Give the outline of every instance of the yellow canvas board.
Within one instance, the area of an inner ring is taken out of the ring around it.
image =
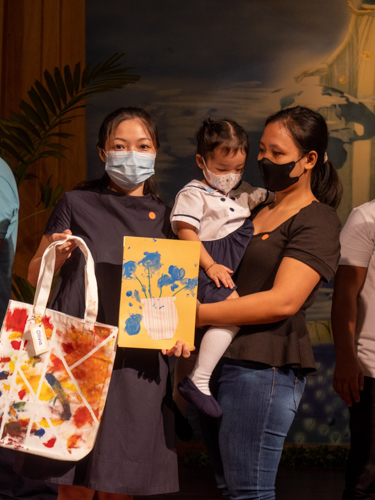
[[[177,340],[181,340],[192,348],[194,344],[194,338],[198,275],[199,269],[200,242],[196,242],[136,237],[124,237],[122,285],[119,320],[119,331],[118,346],[124,347],[163,349],[171,348]]]

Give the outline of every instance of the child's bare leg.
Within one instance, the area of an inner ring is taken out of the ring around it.
[[[182,395],[197,406],[200,410],[209,415],[215,417],[219,417],[222,413],[218,404],[211,394],[209,387],[210,378],[215,367],[240,329],[236,326],[230,326],[228,327],[212,327],[205,333],[201,343],[195,366],[189,377],[190,381],[186,379],[180,385],[179,389]],[[237,292],[233,292],[226,300],[238,298]]]

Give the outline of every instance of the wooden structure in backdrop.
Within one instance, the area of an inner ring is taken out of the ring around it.
[[[62,71],[66,63],[73,67],[78,62],[85,65],[85,0],[0,0],[0,116],[7,117],[13,111],[20,111],[19,106],[21,99],[29,101],[27,92],[37,79],[44,83],[44,70],[52,72],[56,66]],[[60,160],[51,158],[39,161],[32,166],[32,171],[44,182],[52,175],[51,185],[63,184],[68,191],[78,182],[86,178],[86,135],[84,110],[80,110],[81,117],[75,119],[61,130],[75,135],[63,143],[71,149],[65,153],[66,159]],[[19,225],[18,243],[14,269],[14,273],[26,278],[28,264],[38,245],[46,224],[48,213],[27,220]],[[38,210],[37,205],[40,199],[39,182],[34,180],[27,180],[20,187],[20,220]]]

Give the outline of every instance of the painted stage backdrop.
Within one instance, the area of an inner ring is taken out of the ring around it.
[[[116,52],[125,52],[127,62],[141,78],[139,82],[120,91],[98,97],[89,102],[87,118],[88,171],[91,178],[102,175],[103,168],[96,151],[97,134],[102,119],[107,113],[120,106],[137,105],[144,106],[156,115],[160,126],[162,146],[157,155],[156,166],[160,193],[165,202],[172,204],[176,193],[191,179],[199,175],[195,162],[195,133],[204,117],[228,117],[237,121],[247,130],[250,141],[250,153],[244,176],[252,185],[260,185],[260,179],[256,162],[258,145],[266,116],[284,107],[300,104],[319,110],[326,118],[330,132],[328,155],[336,165],[344,185],[344,197],[338,212],[343,223],[353,207],[374,198],[375,194],[375,89],[375,0],[329,0],[283,0],[256,0],[230,3],[225,0],[191,0],[179,3],[172,0],[135,2],[105,1],[105,9],[101,0],[91,0],[87,5],[87,60],[97,61]],[[307,388],[288,438],[289,442],[300,443],[348,444],[348,410],[332,389],[334,354],[329,320],[333,283],[322,286],[316,303],[308,312],[308,325],[318,367],[317,375],[308,378]]]

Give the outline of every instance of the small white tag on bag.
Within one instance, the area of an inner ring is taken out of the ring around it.
[[[30,326],[30,330],[34,348],[36,356],[49,351],[48,343],[45,332],[44,326],[41,322],[40,324],[35,324]]]

